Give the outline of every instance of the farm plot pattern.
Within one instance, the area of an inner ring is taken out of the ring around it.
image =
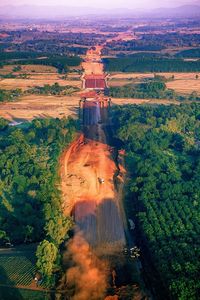
[[[30,258],[31,257],[26,256],[10,255],[1,255],[0,258],[0,267],[4,270],[4,274],[2,275],[1,276],[1,284],[17,286],[22,285],[22,286],[26,286],[30,285],[34,278],[34,275],[36,271],[36,269]]]

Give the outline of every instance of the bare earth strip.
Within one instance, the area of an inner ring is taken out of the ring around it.
[[[52,85],[57,82],[59,85],[63,86],[70,85],[76,87],[81,87],[81,81],[75,80],[64,80],[57,78],[48,78],[46,75],[42,78],[24,79],[14,78],[4,79],[0,80],[0,88],[3,89],[14,89],[19,88],[23,90],[26,90],[33,87],[38,86],[43,86],[46,84]]]
[[[14,75],[15,74],[28,74],[33,72],[40,73],[57,73],[57,69],[55,67],[42,65],[20,65],[21,69],[20,71],[14,72],[13,71],[13,70],[17,65],[17,64],[15,65],[8,65],[2,66],[4,67],[0,69],[0,74],[6,74],[13,72]]]
[[[110,80],[111,79],[118,79],[139,78],[152,78],[154,77],[154,73],[113,73],[109,75]],[[173,72],[175,73],[170,72],[172,73],[155,73],[158,75],[166,77],[168,79],[172,77],[173,74],[174,76],[174,78],[177,79],[181,80],[184,79],[195,79],[195,77],[197,73],[179,73]]]
[[[104,132],[97,124],[99,133],[99,142],[92,139],[85,139],[82,134],[63,154],[61,158],[61,188],[63,196],[63,208],[66,215],[73,213],[77,226],[80,226],[86,240],[92,245],[97,247],[98,251],[105,251],[114,250],[118,251],[124,242],[124,234],[119,211],[120,211],[118,195],[115,189],[114,182],[117,171],[117,167],[113,160],[111,153],[111,148],[106,144],[106,140]],[[103,185],[99,181],[99,178],[104,178],[105,181]],[[97,130],[94,127],[94,132]]]
[[[184,79],[182,80],[175,80],[167,83],[167,87],[171,89],[173,89],[177,92],[186,94],[190,94],[191,92],[196,91],[199,95],[200,93],[200,79],[194,79],[190,80],[188,79]]]
[[[80,96],[61,96],[63,97],[55,96],[49,96],[33,95],[28,96],[20,97],[19,101],[14,102],[0,103],[0,116],[7,119],[11,121],[19,119],[20,120],[31,120],[35,118],[42,117],[56,117],[60,118],[66,116],[78,117],[79,107],[78,102],[79,104]],[[179,104],[179,102],[162,99],[155,100],[147,99],[142,99],[112,98],[112,102],[114,105],[137,104],[151,103],[164,104]]]
[[[112,98],[112,103],[115,105],[135,104],[139,105],[140,104],[148,104],[146,103],[153,104],[164,104],[166,105],[171,104],[175,104],[179,105],[180,103],[180,102],[172,100],[162,99],[143,99],[125,98]]]
[[[102,63],[94,62],[84,62],[83,61],[82,66],[85,71],[85,75],[94,74],[101,74],[105,73],[103,71],[103,67]]]

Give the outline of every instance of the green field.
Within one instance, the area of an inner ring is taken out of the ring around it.
[[[51,299],[49,293],[45,292],[36,291],[21,289],[14,288],[0,287],[0,299],[3,300],[49,300]]]
[[[0,271],[1,279],[0,284],[13,285],[13,286],[20,285],[26,286],[30,285],[33,280],[36,270],[34,262],[35,262],[35,255],[31,253],[26,253],[28,254],[18,254],[20,255],[15,254],[11,254],[7,255],[7,254],[0,255]]]

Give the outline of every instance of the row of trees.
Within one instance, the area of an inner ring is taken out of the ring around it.
[[[0,102],[10,101],[14,101],[16,98],[22,95],[22,90],[20,89],[10,90],[0,89]]]
[[[73,139],[77,129],[77,123],[72,119],[64,119],[61,120],[57,119],[36,119],[28,126],[22,128],[12,127],[8,126],[7,121],[0,119],[0,211],[0,234],[1,244],[8,242],[15,244],[31,242],[38,242],[43,240],[39,246],[36,254],[38,259],[37,265],[39,270],[43,275],[46,280],[50,282],[52,273],[59,265],[59,253],[58,248],[67,235],[68,230],[71,228],[72,220],[63,216],[61,196],[58,187],[59,180],[58,171],[58,162],[60,154],[64,147]]]
[[[200,177],[200,104],[193,103],[188,105],[172,106],[158,106],[154,107],[146,106],[122,106],[112,109],[113,117],[114,131],[117,138],[123,141],[126,152],[126,163],[130,176],[127,188],[127,201],[130,217],[134,218],[137,225],[138,242],[143,250],[144,258],[148,257],[147,265],[149,269],[147,274],[151,274],[150,278],[154,283],[161,299],[169,299],[188,300],[199,300],[200,283],[198,277],[200,270],[200,226],[199,222],[200,214],[200,191],[199,187]]]
[[[106,69],[106,71],[111,72],[199,72],[200,70],[200,60],[196,61],[185,61],[181,59],[175,58],[169,58],[143,57],[125,56],[127,57],[113,58],[105,58],[104,61]]]
[[[43,86],[37,86],[27,91],[27,93],[35,94],[48,95],[70,95],[74,93],[75,92],[79,91],[79,88],[67,85],[68,86],[60,86],[59,83],[56,83],[52,85],[46,84]]]

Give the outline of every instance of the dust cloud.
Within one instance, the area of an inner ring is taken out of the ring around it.
[[[67,270],[66,276],[67,286],[74,288],[74,294],[71,300],[103,300],[106,292],[107,284],[107,264],[105,261],[99,260],[90,248],[89,244],[85,240],[81,234],[82,233],[77,233],[68,245],[68,252],[71,257],[73,265]]]

